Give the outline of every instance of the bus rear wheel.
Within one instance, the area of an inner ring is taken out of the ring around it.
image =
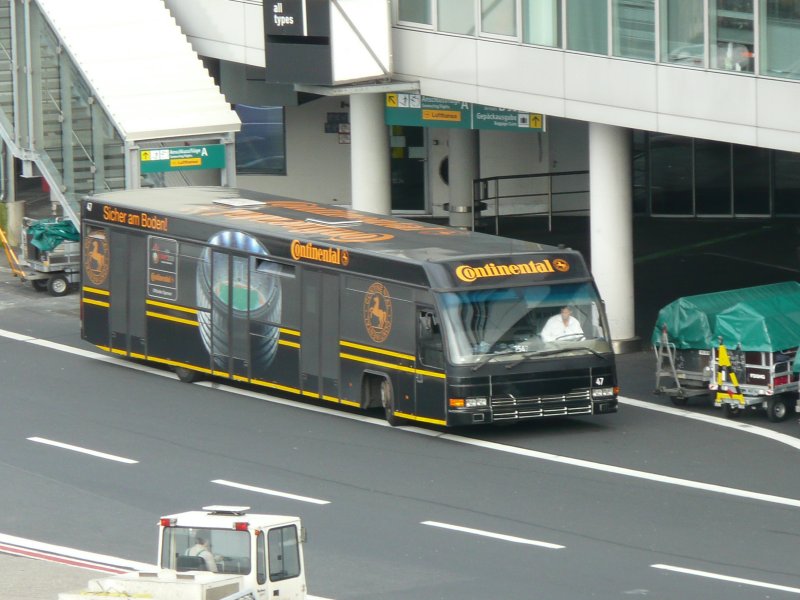
[[[192,383],[197,381],[201,379],[201,374],[197,371],[190,369],[182,367],[174,367],[173,369],[179,380],[185,383]]]

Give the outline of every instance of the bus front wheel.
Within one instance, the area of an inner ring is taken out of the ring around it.
[[[380,385],[380,394],[381,404],[384,408],[386,421],[392,426],[396,426],[401,423],[401,419],[398,418],[395,413],[395,409],[392,384],[390,380],[386,378],[382,378]]]

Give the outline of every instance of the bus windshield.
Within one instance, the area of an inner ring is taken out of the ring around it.
[[[490,360],[515,361],[561,355],[611,352],[611,345],[599,297],[591,283],[568,284],[546,285],[439,293],[439,299],[450,361],[454,364],[481,364]]]

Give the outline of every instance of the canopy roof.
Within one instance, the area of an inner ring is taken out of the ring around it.
[[[64,0],[36,0],[39,8],[56,33],[79,70],[125,141],[133,141],[195,135],[220,135],[238,131],[241,123],[187,40],[162,0],[82,0],[78,3]]]
[[[691,296],[679,298],[662,308],[658,315],[651,339],[654,345],[661,340],[662,327],[666,326],[669,340],[679,349],[708,349],[718,346],[718,336],[728,348],[741,344],[743,349],[758,351],[779,351],[800,345],[800,282],[785,282],[779,283]]]

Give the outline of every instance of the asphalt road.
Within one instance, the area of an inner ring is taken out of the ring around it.
[[[309,588],[315,596],[344,599],[627,598],[788,598],[800,595],[798,441],[800,428],[795,420],[773,425],[756,413],[732,424],[707,404],[674,411],[667,399],[652,395],[654,359],[650,352],[623,356],[618,363],[625,402],[617,415],[535,422],[512,427],[447,430],[389,427],[377,416],[269,397],[238,388],[181,384],[170,374],[106,356],[79,341],[77,295],[54,299],[3,275],[0,279],[0,371],[3,380],[0,431],[0,533],[136,561],[153,562],[157,516],[210,504],[245,504],[258,511],[301,515],[310,534],[306,550]],[[53,592],[31,590],[25,579],[12,588],[0,586],[2,598],[51,599],[66,581],[54,578]],[[2,557],[0,567],[7,583],[20,560],[29,568],[30,559]],[[103,457],[45,443],[53,441],[111,455]],[[242,489],[231,484],[242,484],[263,490]]]

